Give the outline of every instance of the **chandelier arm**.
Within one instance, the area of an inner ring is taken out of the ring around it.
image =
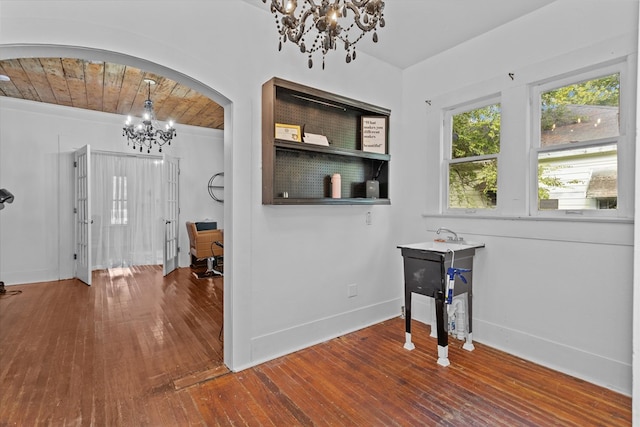
[[[296,33],[295,37],[293,37],[289,33],[289,39],[298,45],[302,38],[312,27],[311,25],[307,31],[306,27],[306,22],[310,15],[315,15],[315,11],[308,9],[299,19],[300,24],[299,29]]]
[[[169,143],[170,146],[171,139],[176,136],[176,132],[175,129],[171,128],[169,130],[165,131],[160,129],[156,129],[154,133],[154,142],[160,146],[164,145],[165,143]],[[156,140],[155,141],[155,136],[157,136],[164,142],[160,142]]]
[[[295,6],[288,12],[285,1],[281,3],[277,0],[272,0],[271,4],[272,10],[277,12],[283,16],[290,16],[293,20],[298,21],[295,17],[295,11],[297,7],[297,2],[293,1]],[[307,15],[310,13],[315,13],[319,8],[319,6],[315,4],[314,0],[304,0],[304,2],[308,4],[310,9],[306,11],[304,20],[306,20]]]
[[[288,16],[292,21],[295,25],[291,26],[287,25],[283,25],[279,32],[282,36],[286,35],[288,39],[296,44],[298,44],[303,37],[309,30],[306,29],[306,22],[310,15],[315,15],[313,10],[308,9],[300,18],[295,18],[293,11],[290,13],[285,13],[284,16]]]
[[[284,1],[282,2],[281,2],[277,0],[271,0],[271,8],[273,13],[274,9],[276,11],[282,15],[289,15],[289,12],[285,9],[287,9],[286,4],[288,3]],[[267,0],[263,0],[264,3]],[[295,8],[292,9],[295,10]]]
[[[345,2],[347,6],[348,5],[351,4],[359,8],[361,8],[367,5],[371,0],[351,0],[349,3]]]
[[[351,10],[354,14],[354,22],[363,32],[367,32],[375,29],[378,23],[381,11],[373,14],[366,14],[372,18],[371,19],[368,25],[361,22],[361,14],[358,8],[367,3],[370,0],[361,1],[362,5],[358,5],[355,0],[349,3],[345,3],[345,7]]]

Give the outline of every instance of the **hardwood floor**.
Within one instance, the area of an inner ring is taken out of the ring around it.
[[[262,425],[279,426],[343,425],[358,426],[631,426],[631,398],[538,366],[477,343],[475,352],[464,351],[455,339],[450,347],[451,366],[444,368],[436,364],[436,343],[427,326],[414,321],[413,336],[416,350],[405,351],[402,319],[394,319],[237,373],[228,373],[220,363],[223,351],[219,336],[222,319],[222,279],[195,279],[189,269],[180,269],[163,279],[158,266],[95,271],[92,288],[73,280],[7,287],[7,295],[0,298],[0,426],[117,426]]]
[[[130,268],[94,271],[91,288],[76,280],[70,280],[8,287],[8,294],[20,290],[21,294],[0,298],[0,425],[34,426],[39,425],[138,425],[149,416],[165,412],[163,401],[173,395],[174,389],[172,381],[192,374],[209,370],[222,364],[222,345],[219,334],[222,323],[222,279],[195,279],[189,269],[179,269],[163,279],[161,268],[156,265]]]

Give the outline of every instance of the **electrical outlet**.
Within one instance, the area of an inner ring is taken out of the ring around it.
[[[358,292],[357,288],[357,284],[349,284],[348,287],[348,298],[351,298],[357,296]]]
[[[366,224],[368,225],[372,225],[372,214],[371,212],[367,212],[366,215]]]

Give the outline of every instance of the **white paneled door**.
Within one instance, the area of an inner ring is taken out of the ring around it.
[[[91,271],[92,267],[91,254],[91,196],[91,178],[90,147],[87,145],[76,151],[74,156],[75,200],[74,212],[75,222],[75,276],[88,285],[91,285]]]
[[[179,219],[179,159],[164,155],[163,158],[163,207],[165,211],[164,218],[164,240],[163,263],[163,273],[165,276],[174,270],[178,267]]]

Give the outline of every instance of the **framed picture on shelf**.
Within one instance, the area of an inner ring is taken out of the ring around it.
[[[283,124],[279,123],[275,123],[275,138],[288,141],[298,142],[302,141],[301,131],[301,127],[297,125]]]
[[[386,154],[387,148],[387,117],[383,116],[363,116],[361,119],[362,151],[367,152]]]

